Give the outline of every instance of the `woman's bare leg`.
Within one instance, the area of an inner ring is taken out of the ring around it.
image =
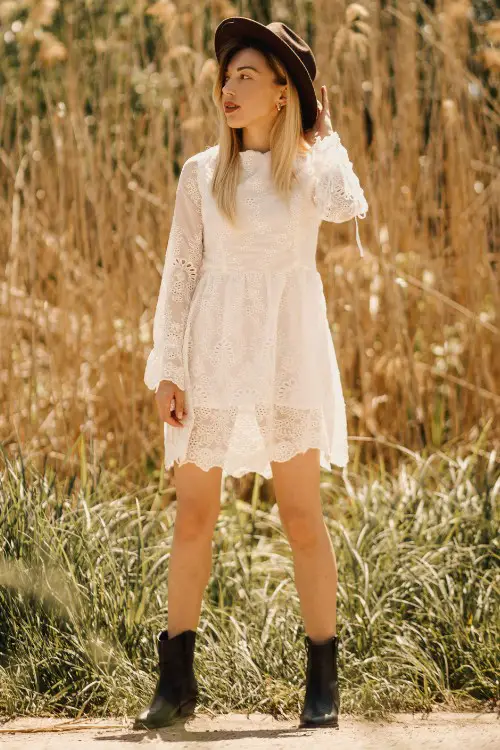
[[[320,494],[320,455],[318,449],[311,449],[284,462],[271,462],[274,486],[280,517],[291,546],[294,561],[295,583],[299,596],[306,634],[314,641],[325,640],[336,634],[337,563],[333,546],[323,517]]]
[[[168,574],[168,633],[170,638],[185,630],[196,630],[200,617],[203,595],[210,576],[212,563],[212,542],[214,529],[220,510],[222,467],[214,467],[205,471],[192,462],[182,464],[174,463],[174,475],[177,497],[177,509]]]

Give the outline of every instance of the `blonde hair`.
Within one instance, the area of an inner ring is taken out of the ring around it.
[[[253,39],[248,41],[238,40],[231,40],[226,44],[221,53],[218,70],[212,93],[212,99],[216,105],[219,122],[219,151],[212,182],[212,194],[219,210],[234,225],[236,221],[236,192],[241,167],[239,153],[242,148],[242,128],[229,128],[223,112],[222,93],[225,72],[231,58],[241,49],[252,48],[262,53],[274,74],[274,80],[279,85],[288,85],[286,105],[282,107],[270,131],[271,165],[272,179],[277,193],[288,202],[290,198],[293,183],[296,178],[294,167],[295,156],[308,150],[307,142],[304,137],[299,96],[297,89],[280,59]]]

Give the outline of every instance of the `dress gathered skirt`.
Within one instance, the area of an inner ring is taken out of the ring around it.
[[[234,226],[219,212],[210,189],[219,149],[218,144],[188,158],[181,171],[153,325],[153,346],[147,359],[144,381],[155,392],[162,380],[174,381],[185,393],[186,414],[181,428],[164,423],[165,468],[191,461],[206,471],[215,466],[222,467],[224,475],[239,477],[251,471],[270,479],[272,461],[284,461],[313,447],[320,450],[320,464],[324,469],[348,464],[346,411],[337,359],[328,320],[322,280],[315,263],[320,221],[342,222],[355,217],[358,248],[363,256],[356,219],[365,217],[369,205],[337,132],[316,141],[307,153],[297,155],[295,163],[296,180],[288,203],[275,192],[271,177],[271,152],[239,151],[239,181],[237,187],[237,220]]]

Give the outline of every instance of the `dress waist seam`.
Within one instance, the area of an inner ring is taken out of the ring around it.
[[[272,268],[256,269],[238,268],[234,269],[220,266],[202,265],[199,271],[200,274],[210,272],[214,272],[224,274],[248,274],[271,275],[282,275],[289,274],[296,271],[308,271],[318,273],[319,272],[316,266],[296,265],[286,269],[270,269]]]

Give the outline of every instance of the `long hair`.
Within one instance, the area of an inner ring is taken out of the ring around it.
[[[304,137],[298,91],[281,60],[255,39],[229,40],[222,50],[217,73],[212,92],[212,98],[216,106],[219,123],[219,151],[212,182],[212,194],[219,210],[234,225],[236,221],[236,192],[241,167],[239,153],[242,148],[242,128],[230,128],[224,115],[222,102],[225,71],[232,57],[241,49],[250,48],[256,49],[264,55],[274,75],[274,81],[279,85],[287,85],[287,104],[281,108],[270,131],[271,165],[272,178],[276,191],[285,201],[289,201],[295,179],[294,160],[297,154],[308,152],[308,144]]]

